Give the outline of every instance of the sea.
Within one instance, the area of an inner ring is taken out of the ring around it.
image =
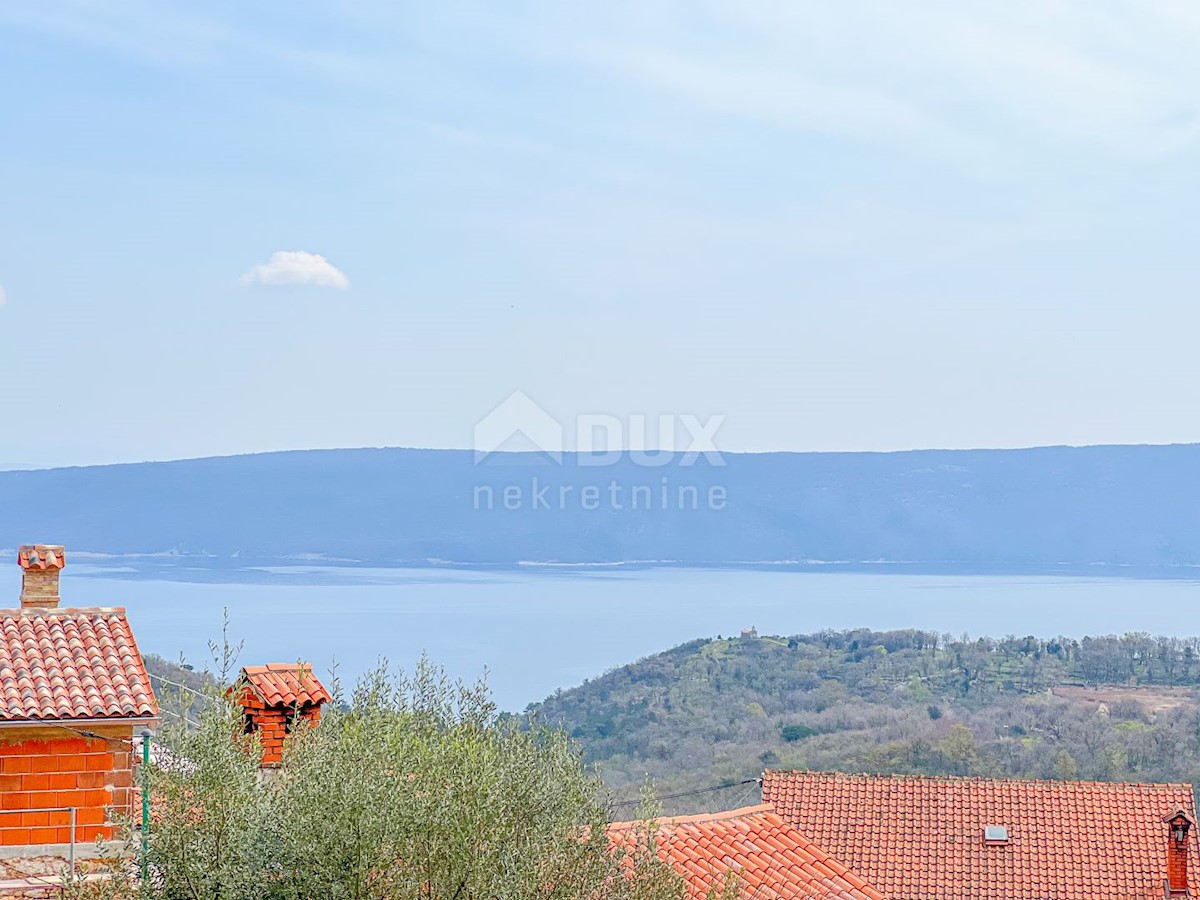
[[[473,681],[485,677],[498,706],[513,712],[616,667],[694,639],[734,635],[753,626],[759,634],[786,635],[863,627],[877,630],[919,628],[960,636],[1080,636],[1137,631],[1182,636],[1200,634],[1200,581],[1187,577],[1154,578],[1075,575],[973,575],[894,572],[676,568],[647,566],[574,568],[534,566],[494,570],[427,568],[404,569],[296,566],[212,570],[198,567],[95,564],[70,561],[62,576],[63,606],[125,606],[142,651],[203,668],[212,666],[212,646],[227,637],[240,646],[240,664],[308,660],[326,678],[333,672],[347,686],[379,664],[410,671],[423,654],[453,678]],[[15,599],[19,594],[19,569],[0,570],[0,591]]]

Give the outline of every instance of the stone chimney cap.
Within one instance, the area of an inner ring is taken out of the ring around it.
[[[18,563],[22,569],[62,569],[65,564],[65,548],[61,545],[50,545],[39,544],[35,545],[22,545],[18,552]]]

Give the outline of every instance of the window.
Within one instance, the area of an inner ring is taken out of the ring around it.
[[[984,829],[984,841],[988,844],[1007,844],[1009,840],[1009,833],[1007,827],[1002,825],[987,825]]]

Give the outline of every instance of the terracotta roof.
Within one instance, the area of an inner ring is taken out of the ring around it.
[[[742,897],[758,899],[820,898],[824,900],[882,900],[884,896],[776,815],[767,804],[719,814],[683,817],[659,823],[657,836],[660,858],[670,862],[685,879],[690,900],[704,900],[713,889],[720,891],[729,870],[735,871]],[[615,823],[608,828],[611,844],[632,850],[636,843],[636,823]]]
[[[99,609],[24,609],[0,610],[0,721],[107,718],[156,717],[158,709],[151,684],[123,608]]]
[[[242,674],[248,684],[268,706],[282,705],[290,706],[328,703],[331,699],[326,689],[314,675],[310,665],[301,663],[272,663],[268,665],[243,667]]]
[[[1196,817],[1191,786],[1183,784],[1143,784],[856,775],[830,773],[769,771],[764,774],[763,797],[784,818],[885,893],[904,900],[1163,900],[1170,834],[1163,818],[1179,810]],[[1189,897],[1200,897],[1196,828],[1189,834]],[[1008,843],[984,842],[984,827],[994,825],[1007,827]]]
[[[62,569],[65,564],[65,554],[63,545],[22,545],[18,551],[18,564],[23,569],[44,570],[48,568]]]

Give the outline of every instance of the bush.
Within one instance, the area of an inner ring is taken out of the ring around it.
[[[164,728],[159,747],[176,763],[156,766],[149,773],[156,813],[149,843],[150,884],[137,895],[158,900],[235,898],[239,900],[303,900],[314,897],[362,900],[409,897],[443,900],[481,896],[501,900],[546,896],[681,900],[683,882],[651,852],[612,853],[604,835],[608,816],[600,783],[582,764],[578,749],[563,732],[499,716],[484,687],[453,684],[424,660],[410,679],[379,670],[366,677],[345,704],[338,695],[316,727],[301,726],[288,738],[281,766],[267,778],[260,777],[257,738],[240,733],[240,712],[217,690],[207,699],[197,729],[176,725]]]
[[[810,726],[802,724],[790,724],[781,726],[780,730],[782,738],[788,742],[794,742],[818,735],[818,730]]]
[[[1135,699],[1125,698],[1113,702],[1109,707],[1110,717],[1116,721],[1145,723],[1151,721],[1143,705]]]

